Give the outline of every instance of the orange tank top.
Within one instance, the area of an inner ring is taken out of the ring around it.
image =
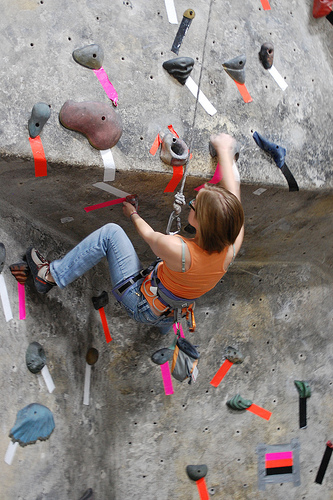
[[[182,238],[187,244],[191,257],[191,266],[186,272],[177,272],[172,270],[162,261],[159,265],[157,271],[157,276],[165,287],[176,296],[186,299],[196,299],[210,290],[214,287],[226,272],[224,268],[224,263],[228,248],[227,247],[220,253],[215,252],[210,254],[201,248],[192,240],[188,240]],[[151,307],[154,307],[162,312],[167,308],[157,299],[155,293],[150,289],[151,285],[151,274],[144,279],[141,290]]]

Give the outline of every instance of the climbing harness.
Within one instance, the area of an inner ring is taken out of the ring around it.
[[[119,302],[121,302],[125,295],[130,289],[130,287],[136,283],[139,279],[143,279],[151,273],[155,267],[157,262],[160,262],[160,259],[158,258],[147,268],[142,270],[126,279],[122,281],[122,282],[112,289],[112,293]]]
[[[190,137],[189,152],[188,158],[184,165],[184,172],[182,181],[180,189],[175,195],[175,200],[173,206],[173,210],[169,218],[166,231],[166,234],[170,235],[174,235],[179,233],[181,229],[181,221],[180,217],[181,211],[181,206],[186,204],[185,196],[183,194],[184,187],[186,179],[188,172],[188,165],[191,154],[193,143],[193,133],[194,127],[197,111],[202,75],[204,65],[205,51],[212,8],[213,0],[210,0],[209,10],[208,17],[207,25],[203,47],[202,58],[202,63],[199,76],[198,87],[193,118]],[[176,222],[176,230],[172,232],[171,229],[175,220]]]

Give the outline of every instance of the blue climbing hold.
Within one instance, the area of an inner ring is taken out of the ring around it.
[[[35,443],[38,440],[46,440],[50,435],[55,427],[53,415],[51,411],[46,407],[37,403],[32,403],[18,411],[15,424],[11,430],[9,436],[13,441],[17,441],[22,446]]]
[[[270,155],[273,159],[278,167],[281,169],[285,163],[286,149],[273,143],[268,141],[255,131],[253,134],[253,137],[258,146]]]

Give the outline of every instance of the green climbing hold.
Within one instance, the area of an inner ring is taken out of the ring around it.
[[[309,398],[311,395],[311,389],[308,382],[306,381],[301,381],[295,380],[294,383],[299,393],[300,398]]]
[[[232,399],[228,400],[226,404],[232,409],[237,410],[245,410],[251,406],[252,405],[252,401],[251,400],[247,400],[243,398],[238,394],[236,394]]]

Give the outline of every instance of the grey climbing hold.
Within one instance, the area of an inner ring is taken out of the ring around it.
[[[97,362],[99,355],[99,353],[97,349],[90,347],[92,348],[89,348],[86,356],[86,360],[87,364],[92,365],[93,365]]]
[[[201,465],[189,465],[186,467],[186,471],[190,479],[194,480],[192,481],[197,481],[202,478],[206,476],[208,471],[207,465],[203,464]]]
[[[189,57],[179,57],[164,62],[163,67],[168,73],[178,80],[178,82],[184,85],[193,68],[194,64],[194,60]]]
[[[28,124],[29,134],[31,138],[36,138],[40,134],[43,127],[49,118],[51,113],[50,107],[47,103],[39,102],[34,105],[32,109],[31,116],[29,119]]]
[[[74,60],[79,64],[90,69],[94,69],[96,70],[101,68],[103,63],[104,58],[104,54],[103,50],[99,45],[95,44],[90,44],[92,45],[85,46],[81,48],[74,50],[72,54]]]
[[[266,70],[271,68],[273,64],[274,52],[274,47],[272,43],[268,42],[265,42],[261,47],[259,54],[259,59]]]
[[[96,102],[84,102],[78,103],[70,100],[65,102],[60,111],[59,116],[60,123],[68,129],[82,133],[88,140],[92,146],[99,150],[104,150],[109,149],[116,145],[122,134],[123,129],[120,115],[107,104]]]
[[[9,436],[14,442],[18,442],[22,446],[35,443],[38,440],[46,440],[50,435],[55,427],[53,415],[51,411],[46,407],[37,403],[32,403],[18,411],[15,423],[13,427],[10,431]]]
[[[182,166],[186,161],[188,157],[189,152],[188,147],[184,141],[178,138],[169,132],[164,134],[160,131],[160,137],[162,140],[160,158],[161,156],[162,161],[169,165],[176,166]]]
[[[46,357],[45,352],[42,346],[37,342],[33,342],[29,344],[26,353],[26,364],[29,370],[30,371],[35,374],[40,372],[46,363]]]
[[[228,405],[231,409],[238,410],[244,410],[248,408],[253,404],[251,400],[247,400],[243,398],[238,394],[237,393],[234,397],[227,401],[227,407]]]
[[[233,347],[229,346],[228,345],[226,352],[226,358],[231,362],[234,364],[240,364],[244,361],[244,357],[240,351]]]
[[[234,160],[237,162],[239,158],[240,151],[240,147],[238,143],[236,142],[234,146]],[[210,140],[209,143],[209,152],[210,154],[213,158],[217,156],[217,153],[215,148],[211,142]]]
[[[173,357],[174,351],[173,349],[167,348],[162,348],[157,351],[151,356],[151,360],[155,363],[159,365],[161,365],[165,363]]]
[[[246,56],[244,55],[240,55],[222,64],[223,68],[232,79],[241,84],[245,84],[245,72]]]
[[[0,243],[0,274],[2,271],[5,263],[6,255],[6,251],[5,247],[3,243]]]
[[[93,491],[90,487],[83,495],[79,500],[94,500],[94,496]]]

